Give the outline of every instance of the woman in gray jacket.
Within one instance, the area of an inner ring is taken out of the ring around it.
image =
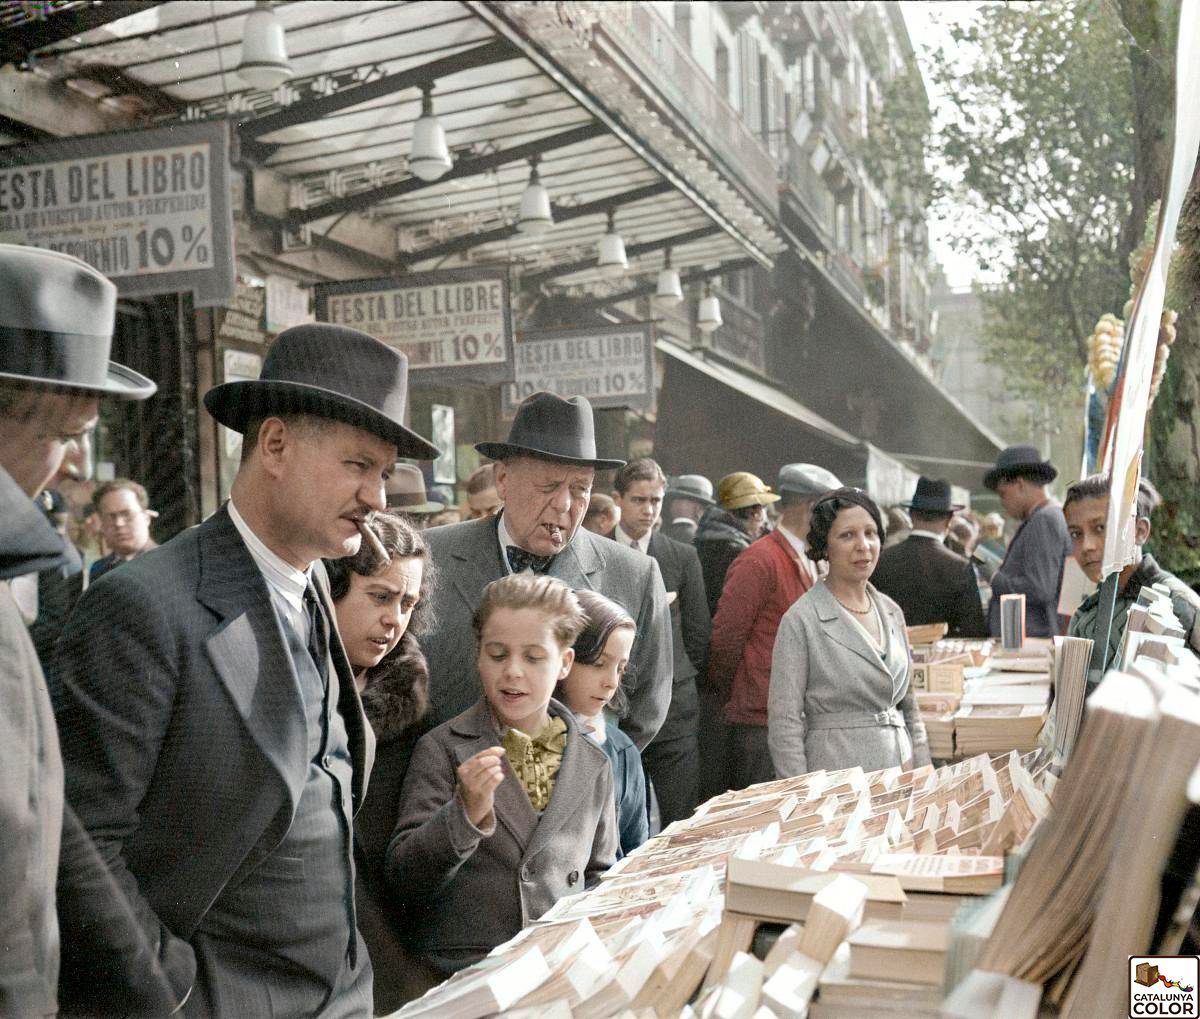
[[[807,543],[808,556],[828,562],[828,575],[794,603],[783,616],[774,647],[768,702],[769,747],[776,774],[783,778],[819,769],[834,770],[857,766],[869,771],[897,765],[920,765],[930,762],[926,736],[910,687],[911,658],[901,609],[868,582],[878,561],[884,530],[879,509],[866,493],[856,488],[840,488],[820,499],[813,508]]]

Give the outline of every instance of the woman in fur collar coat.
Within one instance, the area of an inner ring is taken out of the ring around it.
[[[429,982],[420,965],[406,950],[399,908],[388,894],[383,877],[384,856],[397,819],[400,792],[415,743],[431,726],[428,690],[428,668],[417,638],[432,625],[426,598],[432,578],[429,551],[419,532],[400,516],[377,512],[367,524],[389,558],[385,560],[365,540],[356,556],[326,562],[340,635],[355,674],[364,710],[377,739],[376,754],[366,797],[355,821],[356,904],[358,924],[373,961],[375,1014],[387,1014],[425,991]]]

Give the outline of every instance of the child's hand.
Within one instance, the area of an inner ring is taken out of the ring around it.
[[[480,752],[460,765],[457,770],[458,789],[466,814],[473,825],[480,827],[494,809],[494,792],[504,779],[502,762],[505,752],[502,747],[494,746]]]

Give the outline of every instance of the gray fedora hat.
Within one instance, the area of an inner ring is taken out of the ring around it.
[[[117,288],[110,280],[81,260],[67,254],[27,246],[0,243],[0,379],[80,390],[139,401],[155,394],[157,384],[131,369],[109,360],[115,320]]]
[[[507,440],[503,442],[480,442],[474,447],[479,453],[493,460],[502,460],[515,456],[532,456],[581,465],[590,465],[598,469],[614,469],[624,466],[624,460],[597,457],[592,406],[584,397],[562,398],[547,392],[537,392],[525,399],[518,408]]]
[[[429,514],[443,511],[446,507],[443,502],[431,500],[427,495],[424,477],[419,467],[413,464],[395,464],[394,472],[385,484],[387,508],[413,514]]]
[[[776,489],[780,492],[788,492],[804,496],[822,496],[829,492],[842,487],[841,481],[831,472],[814,464],[804,463],[794,463],[786,465],[780,469]]]
[[[710,480],[700,475],[689,474],[676,476],[670,481],[665,494],[665,498],[683,498],[690,499],[708,506],[716,505],[713,496],[714,489]]]
[[[351,424],[396,445],[399,457],[426,460],[439,457],[439,449],[404,425],[407,390],[407,359],[403,354],[367,334],[341,326],[311,322],[282,331],[268,352],[259,379],[228,382],[210,389],[204,396],[205,407],[220,424],[242,433],[255,417],[272,413],[310,414]]]

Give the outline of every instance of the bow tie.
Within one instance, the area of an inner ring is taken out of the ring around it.
[[[535,573],[541,574],[546,572],[553,561],[554,556],[537,556],[517,546],[509,545],[505,548],[511,570],[515,573],[520,573],[529,568]]]

